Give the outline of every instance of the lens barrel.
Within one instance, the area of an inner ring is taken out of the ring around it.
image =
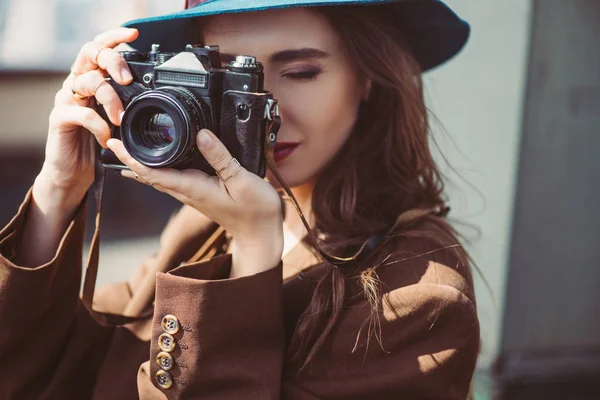
[[[158,89],[145,92],[134,99],[127,107],[121,125],[121,137],[124,145],[131,156],[139,162],[149,167],[158,168],[174,167],[187,162],[198,154],[196,150],[195,139],[197,132],[201,129],[207,127],[207,119],[201,103],[192,93],[182,87],[162,87]]]

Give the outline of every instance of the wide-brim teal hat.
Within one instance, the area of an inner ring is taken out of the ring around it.
[[[436,67],[454,56],[463,48],[469,36],[470,28],[468,23],[457,16],[446,4],[438,0],[203,0],[187,0],[188,6],[182,11],[161,16],[134,20],[124,24],[124,26],[139,29],[139,38],[130,45],[143,52],[150,49],[151,44],[160,44],[161,51],[182,51],[196,37],[202,21],[194,18],[222,14],[258,11],[270,9],[296,7],[340,6],[358,5],[375,7],[385,4],[389,11],[394,13],[400,27],[423,71]]]

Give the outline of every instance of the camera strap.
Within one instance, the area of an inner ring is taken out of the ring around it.
[[[276,138],[281,125],[281,120],[278,111],[277,102],[273,100],[267,104],[265,115],[267,121],[266,125],[265,144],[265,153],[267,165],[291,201],[315,247],[323,258],[337,268],[346,267],[353,263],[363,259],[377,248],[384,244],[387,230],[377,232],[364,242],[354,255],[347,257],[340,257],[328,254],[320,247],[317,239],[305,217],[293,193],[280,174],[276,166],[274,155],[274,150],[276,142]]]
[[[306,219],[293,193],[281,176],[276,166],[274,155],[274,150],[277,134],[280,128],[281,124],[276,100],[271,100],[267,105],[265,116],[267,120],[265,138],[265,152],[267,165],[291,201],[315,247],[323,258],[337,268],[344,268],[355,265],[358,262],[363,260],[370,255],[376,250],[384,246],[392,236],[390,233],[396,231],[399,227],[408,225],[424,218],[429,215],[445,216],[449,211],[449,207],[436,207],[428,209],[414,209],[408,210],[399,215],[391,228],[378,231],[371,235],[351,257],[340,257],[329,254],[319,246],[319,242],[317,238]]]
[[[148,311],[137,316],[128,316],[97,311],[93,309],[93,300],[98,270],[99,258],[100,228],[100,219],[102,207],[102,199],[103,195],[106,171],[104,166],[97,160],[95,166],[95,179],[93,184],[93,188],[95,205],[95,229],[90,246],[84,280],[82,295],[81,297],[83,304],[93,317],[101,324],[107,326],[119,326],[147,319],[153,315],[153,310]]]

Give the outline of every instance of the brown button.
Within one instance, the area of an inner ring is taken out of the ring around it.
[[[175,348],[176,344],[175,339],[171,335],[167,333],[164,333],[159,336],[158,341],[158,345],[161,350],[166,352],[170,352]]]
[[[172,369],[174,362],[173,358],[169,353],[165,352],[160,352],[157,356],[156,360],[158,364],[163,370],[167,370],[167,371]]]
[[[173,335],[179,331],[179,327],[180,327],[178,319],[175,316],[171,315],[165,315],[162,320],[161,323],[163,330],[167,333]]]
[[[156,374],[155,379],[157,384],[163,389],[167,389],[171,387],[173,382],[171,375],[167,372],[163,370],[159,370]]]

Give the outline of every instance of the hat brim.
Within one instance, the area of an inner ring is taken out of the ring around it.
[[[194,18],[214,15],[257,11],[280,8],[359,5],[374,6],[386,4],[389,10],[394,13],[399,25],[404,33],[409,45],[421,67],[422,71],[427,71],[449,60],[463,48],[469,37],[470,27],[468,23],[457,16],[449,7],[440,0],[273,0],[209,0],[194,7],[170,14],[155,17],[139,19],[127,22],[123,26],[139,29],[139,38],[130,45],[141,51],[149,51],[151,44],[160,44],[161,51],[182,51],[199,33],[201,21]]]

